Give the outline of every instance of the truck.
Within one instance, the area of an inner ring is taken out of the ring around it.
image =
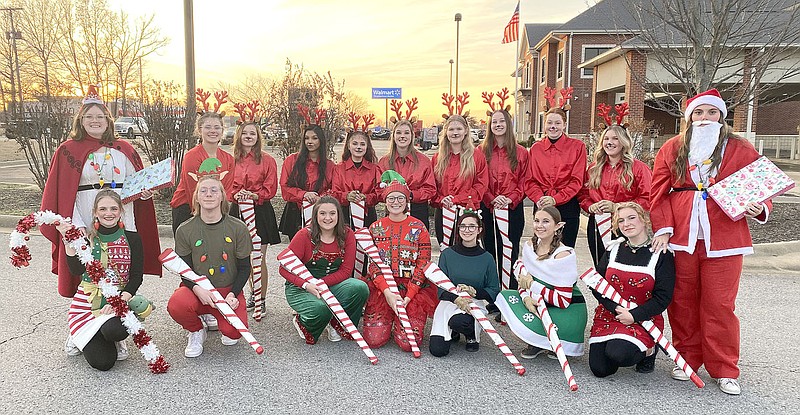
[[[420,146],[423,151],[427,151],[434,145],[438,145],[438,132],[439,132],[437,127],[432,127],[428,128],[423,128]]]

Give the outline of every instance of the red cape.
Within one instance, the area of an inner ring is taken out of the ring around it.
[[[89,137],[80,141],[70,139],[61,144],[51,160],[50,170],[43,194],[41,210],[49,210],[66,217],[72,216],[78,186],[82,170],[88,155],[105,145],[98,140]],[[144,273],[161,276],[161,265],[158,260],[160,245],[154,206],[152,200],[134,200],[134,208],[137,230],[142,240],[144,252]],[[70,274],[60,233],[52,226],[42,226],[40,231],[52,244],[52,272],[58,275],[58,293],[64,297],[73,297],[82,277]],[[143,168],[142,160],[134,148],[127,141],[115,140],[108,146],[120,151],[130,160],[137,171]]]

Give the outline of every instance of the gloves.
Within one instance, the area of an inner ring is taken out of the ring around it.
[[[528,311],[538,316],[538,310],[536,306],[536,303],[532,297],[528,296],[527,296],[523,298],[523,303]]]
[[[470,297],[476,297],[477,292],[476,291],[474,287],[464,284],[458,284],[457,289],[459,290],[458,291],[467,293]]]
[[[518,281],[518,285],[520,289],[529,290],[531,287],[533,282],[533,278],[530,274],[526,273],[524,275],[518,276],[517,281]]]
[[[454,300],[454,302],[460,310],[461,310],[468,313],[470,309],[470,304],[472,303],[472,299],[470,298],[462,297],[460,296]]]

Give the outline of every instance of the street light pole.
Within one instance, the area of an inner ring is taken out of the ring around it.
[[[450,66],[450,73],[449,90],[449,94],[452,95],[453,91],[453,66],[454,60],[452,59],[449,60]]]
[[[21,33],[16,31],[13,18],[14,16],[13,12],[22,10],[22,7],[9,7],[0,9],[0,10],[8,12],[10,20],[11,31],[7,33],[7,38],[12,42],[12,51],[15,58],[15,63],[16,71],[11,67],[11,84],[12,106],[12,112],[18,111],[14,101],[16,100],[14,78],[14,72],[16,72],[16,79],[17,87],[16,89],[19,95],[19,107],[24,109],[22,87],[19,69],[19,63],[16,40],[22,38]]]
[[[454,18],[456,23],[457,28],[456,33],[456,47],[455,70],[455,95],[458,96],[458,87],[459,65],[459,37],[460,21],[462,20],[462,16],[460,13],[456,13]]]
[[[196,89],[195,78],[194,38],[193,9],[193,0],[184,0],[184,25],[185,39],[186,91],[186,108],[187,112],[186,116],[189,117],[196,113],[196,104],[195,93]]]

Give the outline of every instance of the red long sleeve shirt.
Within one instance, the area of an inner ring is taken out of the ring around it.
[[[436,187],[430,159],[424,154],[416,152],[417,162],[414,162],[414,156],[410,154],[402,157],[398,155],[395,157],[393,170],[397,171],[405,180],[412,193],[412,203],[429,203],[436,193]],[[379,159],[378,166],[380,167],[381,173],[392,168],[389,165],[389,156],[387,155]]]
[[[457,155],[453,154],[450,155],[448,164],[441,178],[437,178],[436,182],[437,186],[437,193],[431,203],[436,207],[441,207],[441,200],[446,197],[452,195],[454,204],[465,206],[471,197],[476,209],[483,198],[486,191],[489,178],[485,156],[477,149],[473,154],[473,158],[475,165],[475,173],[472,177],[464,178],[459,176],[461,165],[461,159],[462,153]],[[434,154],[431,165],[435,166],[438,159],[438,154]]]
[[[266,152],[262,152],[261,164],[256,164],[254,156],[251,152],[244,156],[241,160],[236,162],[236,170],[233,195],[243,189],[257,194],[259,199],[255,200],[255,205],[261,205],[271,199],[276,195],[278,183],[277,172],[277,164],[273,157]]]
[[[525,187],[525,194],[535,203],[544,195],[554,197],[556,205],[561,205],[576,197],[585,182],[587,159],[587,152],[585,144],[579,140],[563,135],[553,144],[547,137],[531,145],[529,153],[529,175]]]
[[[361,167],[356,167],[351,158],[335,166],[334,169],[331,194],[340,201],[343,206],[349,206],[349,202],[347,198],[348,193],[354,190],[357,190],[366,196],[366,207],[374,207],[380,200],[379,193],[379,189],[380,178],[382,171],[378,165],[363,159]]]
[[[424,225],[417,219],[410,215],[400,222],[394,222],[388,217],[381,218],[369,227],[374,242],[384,263],[392,269],[394,279],[402,293],[404,287],[407,297],[413,299],[427,281],[423,271],[425,266],[430,262],[431,256],[430,236]],[[374,263],[370,262],[368,269],[368,277],[380,291],[384,291],[388,286],[380,270]]]
[[[280,185],[283,199],[288,202],[293,202],[299,205],[302,203],[304,194],[309,191],[314,191],[314,186],[318,177],[319,162],[308,159],[305,166],[307,176],[306,185],[302,188],[288,186],[288,180],[292,170],[297,160],[298,153],[293,153],[286,158],[282,167],[280,179]],[[325,177],[322,188],[318,192],[319,195],[323,195],[329,191],[331,187],[331,180],[335,163],[328,159],[326,169]]]
[[[496,197],[501,195],[509,198],[513,201],[508,208],[513,209],[525,198],[524,186],[528,175],[528,163],[529,155],[527,149],[517,143],[516,148],[517,168],[512,172],[511,165],[508,159],[508,153],[506,149],[495,144],[492,150],[492,154],[491,159],[487,162],[488,168],[488,187],[483,198],[483,202],[487,207],[492,208],[492,202]]]
[[[330,263],[334,262],[338,257],[343,259],[338,268],[326,275],[315,275],[315,278],[321,279],[330,287],[340,283],[352,276],[354,267],[356,251],[356,243],[353,231],[346,227],[345,244],[341,249],[336,241],[330,244],[322,243],[319,248],[315,250],[311,238],[311,234],[309,228],[301,228],[290,242],[288,247],[307,267],[314,261],[324,258]],[[301,288],[306,281],[279,266],[279,273],[288,281]]]
[[[623,171],[623,164],[619,163],[613,168],[607,162],[603,167],[601,174],[601,180],[599,188],[588,188],[588,169],[587,172],[587,182],[579,193],[580,207],[588,213],[589,206],[601,200],[607,200],[616,203],[631,201],[636,202],[648,212],[650,208],[651,170],[647,165],[639,160],[635,159],[632,167],[633,181],[630,189],[626,189],[620,177]],[[595,165],[594,161],[589,167],[590,169]]]
[[[205,150],[200,143],[187,152],[184,156],[180,174],[180,181],[169,204],[172,208],[191,203],[191,199],[197,185],[198,171],[203,161],[211,157]],[[226,192],[228,200],[233,200],[232,196],[233,194],[235,174],[235,160],[231,155],[220,148],[218,148],[214,157],[220,161],[222,165],[219,169],[220,180]]]

